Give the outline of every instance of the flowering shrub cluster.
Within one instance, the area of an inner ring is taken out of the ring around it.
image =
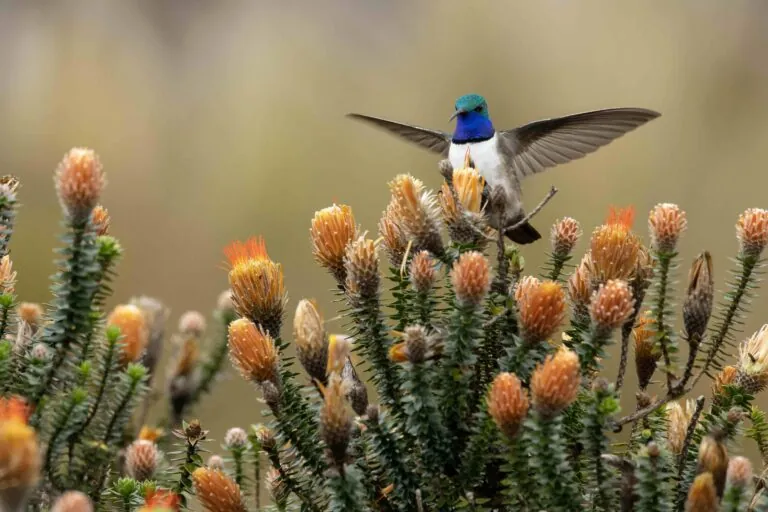
[[[334,205],[316,212],[309,231],[314,259],[332,277],[347,332],[330,332],[315,300],[299,300],[289,329],[283,328],[287,300],[282,266],[269,256],[264,239],[254,238],[227,246],[229,290],[221,296],[214,315],[221,329],[205,347],[206,318],[195,311],[182,315],[162,390],[168,405],[166,423],[155,429],[144,425],[163,340],[167,310],[155,299],[137,298],[105,314],[103,306],[121,247],[108,233],[109,217],[97,203],[104,179],[97,157],[89,150],[72,150],[55,175],[66,221],[60,270],[54,278],[54,299],[48,309],[16,301],[12,266],[7,252],[16,206],[17,181],[8,177],[0,183],[0,336],[0,385],[0,507],[4,510],[183,510],[197,502],[206,510],[397,511],[497,510],[512,511],[768,511],[763,468],[768,462],[768,421],[753,399],[768,386],[768,325],[742,340],[738,331],[756,287],[768,238],[768,210],[748,209],[736,219],[737,252],[725,295],[717,297],[712,260],[707,251],[693,258],[686,285],[677,290],[678,242],[688,226],[685,212],[675,204],[659,204],[648,214],[648,242],[635,230],[633,210],[615,210],[590,235],[587,253],[575,261],[573,252],[583,231],[576,220],[566,217],[553,224],[547,266],[536,273],[526,270],[521,251],[488,225],[506,225],[503,209],[469,160],[460,170],[440,162],[445,182],[437,195],[409,174],[390,181],[391,197],[373,239],[357,225],[350,206]],[[249,429],[231,428],[223,439],[224,456],[203,457],[209,434],[197,420],[187,421],[191,408],[212,386],[228,354],[233,367],[261,392],[267,418]],[[634,409],[621,412],[619,406],[628,367],[637,375]],[[616,343],[620,354],[617,371],[604,372],[605,351]],[[739,452],[751,442],[763,458],[758,469]],[[712,380],[711,391],[692,400],[687,395],[703,379]]]

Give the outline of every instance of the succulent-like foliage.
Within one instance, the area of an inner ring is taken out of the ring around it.
[[[498,189],[489,189],[469,157],[460,170],[441,162],[445,182],[437,195],[409,174],[398,175],[388,184],[392,197],[380,221],[376,241],[359,228],[349,205],[334,205],[316,212],[310,226],[313,257],[332,277],[347,332],[329,333],[315,300],[299,300],[292,323],[293,345],[281,335],[287,302],[283,266],[268,255],[265,241],[258,237],[227,246],[229,289],[218,298],[211,323],[196,310],[182,314],[170,339],[170,357],[164,358],[167,309],[157,298],[137,297],[104,311],[122,249],[110,232],[111,217],[98,202],[105,181],[100,161],[93,151],[77,148],[66,155],[55,175],[64,221],[61,256],[48,309],[18,300],[8,245],[17,208],[18,181],[0,178],[0,506],[4,510],[70,510],[179,511],[198,505],[213,511],[425,511],[484,510],[629,512],[766,510],[765,483],[745,458],[732,455],[746,438],[768,459],[768,422],[753,401],[768,385],[768,326],[740,341],[737,359],[723,363],[756,285],[768,236],[768,212],[746,209],[736,224],[739,247],[736,276],[724,301],[714,308],[715,272],[708,251],[694,258],[685,288],[678,293],[673,281],[679,241],[689,222],[681,207],[661,202],[648,214],[648,242],[632,229],[633,209],[614,210],[591,234],[587,253],[575,255],[581,224],[567,216],[551,227],[550,253],[540,278],[524,273],[523,249],[506,245],[504,235],[489,228],[498,211]],[[264,424],[229,429],[219,440],[220,453],[207,455],[209,432],[188,415],[212,389],[226,361],[260,393],[266,406]],[[616,381],[603,373],[609,347],[621,342]],[[712,375],[712,395],[687,399],[693,386]],[[151,406],[162,396],[166,418],[147,425]],[[635,395],[637,404],[624,415],[618,414],[621,391]],[[639,383],[636,393],[623,386],[626,368],[634,366]],[[612,435],[626,427],[628,443],[618,445]],[[299,376],[293,366],[293,347],[306,376]],[[380,249],[384,248],[389,269],[382,269]]]

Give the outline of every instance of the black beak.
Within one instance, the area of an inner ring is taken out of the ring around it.
[[[464,110],[456,110],[452,116],[450,117],[449,121],[451,121],[461,114],[466,113],[466,111]]]

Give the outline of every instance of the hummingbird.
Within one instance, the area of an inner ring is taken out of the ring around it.
[[[449,160],[454,169],[462,167],[467,153],[491,190],[501,187],[504,216],[490,217],[489,224],[496,230],[503,228],[512,241],[519,244],[529,244],[541,239],[541,234],[528,222],[522,222],[527,217],[522,203],[521,181],[525,178],[555,166],[581,158],[640,126],[660,116],[658,112],[641,108],[614,108],[591,111],[536,121],[509,130],[496,130],[491,120],[486,99],[479,94],[466,94],[457,99],[450,120],[457,120],[453,134],[352,112],[348,117],[369,123],[401,137]],[[505,226],[499,226],[499,218],[503,218]]]

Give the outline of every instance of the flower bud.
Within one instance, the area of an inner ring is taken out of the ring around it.
[[[719,508],[719,501],[714,482],[713,477],[711,473],[702,473],[697,476],[690,488],[685,507],[685,512],[718,512]]]
[[[451,280],[457,300],[464,307],[477,307],[485,297],[489,290],[490,286],[490,269],[488,261],[485,256],[478,252],[472,251],[462,254],[453,266],[451,273]]]
[[[277,365],[278,357],[276,348],[273,340],[269,334],[264,332],[261,327],[257,328],[254,323],[245,318],[241,318],[229,324],[229,352],[231,361],[245,379],[257,383],[270,382],[277,383]]]
[[[609,280],[605,284],[601,284],[599,288],[593,295],[590,307],[590,315],[592,320],[597,327],[605,331],[610,331],[620,327],[632,316],[634,309],[634,300],[630,289],[628,285],[625,281],[615,280]]]
[[[565,292],[559,283],[549,280],[541,281],[534,277],[526,276],[518,284],[515,290],[515,298],[519,312],[523,338],[525,342],[531,344],[543,341],[550,337],[560,328],[565,316]]]
[[[138,361],[141,356],[144,352],[148,344],[149,332],[146,323],[145,317],[140,308],[132,304],[125,304],[115,307],[107,319],[107,325],[119,327],[121,335],[120,343],[122,347],[121,354],[121,363],[126,366],[129,363]]]
[[[228,476],[220,470],[203,467],[201,467],[192,472],[192,479],[194,486],[196,495],[205,510],[211,512],[244,512],[247,510],[239,486]]]
[[[352,211],[349,206],[334,204],[315,213],[310,230],[314,256],[317,262],[329,271],[339,284],[344,284],[346,277],[346,272],[344,264],[344,259],[347,247],[357,235],[357,229]]]
[[[327,360],[328,362],[328,342],[324,326],[324,321],[322,316],[313,300],[302,299],[297,306],[293,324],[293,332],[298,358],[308,375],[312,378],[325,383]]]
[[[555,416],[569,406],[577,397],[581,381],[580,364],[576,353],[561,345],[555,354],[548,356],[544,363],[540,364],[532,374],[530,386],[534,408],[541,414],[545,416]]]
[[[353,417],[346,396],[345,386],[340,376],[334,374],[330,377],[328,386],[324,390],[324,402],[320,412],[320,430],[322,438],[328,448],[333,462],[337,467],[341,467],[345,463],[347,455],[347,448],[350,442]]]
[[[78,491],[67,491],[57,498],[50,512],[93,512],[94,509],[91,501],[87,495]]]
[[[160,459],[160,454],[154,442],[139,439],[133,442],[126,450],[126,454],[125,465],[128,475],[138,481],[151,480],[154,475]]]
[[[97,204],[105,184],[105,179],[101,163],[93,150],[82,148],[74,148],[65,155],[55,172],[55,181],[58,196],[63,209],[73,223],[83,223],[89,219],[91,212]]]
[[[492,384],[488,398],[488,411],[501,431],[510,439],[514,438],[528,412],[529,401],[526,393],[523,389],[520,380],[513,373],[500,373],[495,378]]]
[[[649,215],[649,228],[653,247],[659,252],[668,253],[674,252],[679,238],[682,232],[686,229],[687,225],[686,214],[677,205],[668,203],[656,205]]]
[[[207,322],[204,315],[197,311],[187,311],[180,317],[178,329],[184,335],[189,335],[197,337],[201,337],[205,331]]]
[[[695,260],[689,274],[686,298],[683,305],[683,317],[685,329],[690,341],[698,344],[706,331],[707,325],[712,311],[714,288],[712,262],[710,254],[705,251]]]
[[[413,287],[418,293],[425,294],[429,293],[433,287],[437,277],[435,267],[435,262],[429,252],[425,251],[421,251],[412,258],[410,269],[410,280]]]
[[[581,226],[576,220],[570,217],[566,217],[557,221],[552,227],[551,233],[550,237],[553,255],[557,257],[563,258],[570,255],[582,234]]]
[[[245,448],[247,444],[248,440],[247,433],[241,428],[235,427],[231,428],[226,432],[224,442],[227,449],[234,450]]]
[[[361,306],[364,302],[372,300],[378,296],[380,281],[378,266],[379,260],[376,245],[373,240],[360,237],[348,245],[344,261],[347,275],[346,282],[346,291],[355,306]]]
[[[736,226],[737,232],[737,237],[739,241],[742,254],[749,257],[756,257],[760,255],[768,243],[768,210],[755,208],[750,208],[740,215]]]

